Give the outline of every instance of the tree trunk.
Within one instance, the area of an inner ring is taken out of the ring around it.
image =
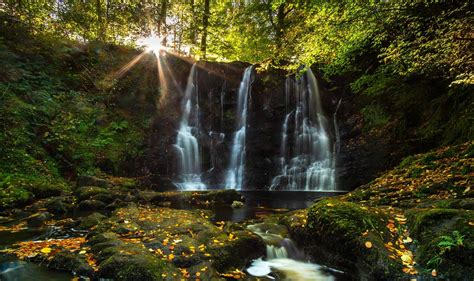
[[[190,0],[190,7],[191,15],[190,26],[190,30],[189,37],[191,44],[195,45],[196,43],[196,22],[195,9],[195,5],[194,0]]]
[[[103,16],[102,5],[101,0],[96,0],[96,6],[97,22],[98,26],[97,39],[100,41],[104,42],[105,40],[105,28],[103,20]]]
[[[278,8],[277,15],[277,20],[275,33],[276,37],[276,45],[278,50],[281,49],[282,45],[283,34],[285,26],[284,25],[285,13],[284,8],[285,10],[285,4],[281,4]]]
[[[161,3],[160,15],[158,27],[158,36],[162,36],[163,38],[163,42],[161,43],[165,46],[167,44],[166,39],[166,24],[167,8],[167,4],[168,6],[167,0],[162,0]]]
[[[204,1],[204,5],[203,22],[202,20],[203,27],[201,41],[201,48],[202,58],[204,59],[206,58],[207,44],[207,37],[210,12],[210,0],[206,0]]]

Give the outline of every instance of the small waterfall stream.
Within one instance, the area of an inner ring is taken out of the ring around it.
[[[305,74],[298,80],[288,77],[285,84],[285,94],[287,114],[282,125],[282,131],[280,155],[279,161],[280,167],[279,175],[272,180],[271,190],[277,190],[329,191],[336,189],[335,182],[335,159],[333,156],[333,145],[328,132],[329,123],[323,112],[318,84],[316,78],[309,67]],[[294,97],[294,105],[291,111],[291,97]]]
[[[270,279],[275,279],[271,274],[273,269],[284,274],[284,280],[292,281],[294,280],[303,281],[333,281],[335,278],[326,271],[336,271],[316,264],[308,262],[304,252],[301,251],[291,239],[285,238],[287,231],[285,227],[279,225],[266,223],[261,223],[247,226],[248,229],[261,237],[267,245],[266,248],[266,254],[265,261],[261,258],[253,261],[251,265],[247,270],[250,275],[258,277],[266,277]]]
[[[232,145],[229,164],[224,184],[225,189],[232,189],[241,190],[243,186],[245,165],[246,141],[247,118],[248,112],[248,100],[250,93],[253,80],[253,71],[254,67],[250,66],[245,69],[243,77],[239,87],[238,98],[237,111],[236,115],[237,119],[237,125]]]
[[[175,183],[180,190],[205,190],[206,186],[201,180],[201,163],[200,148],[198,140],[199,132],[199,109],[198,94],[196,82],[196,77],[197,73],[196,68],[196,64],[193,64],[188,77],[187,84],[182,103],[182,115],[175,145],[178,157],[178,165],[179,169],[178,173],[179,177],[179,182]]]

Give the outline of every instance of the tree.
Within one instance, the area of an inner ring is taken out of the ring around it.
[[[209,23],[210,11],[210,0],[204,0],[204,6],[202,22],[202,26],[201,45],[201,50],[202,58],[204,59],[206,58],[207,44],[208,27]]]

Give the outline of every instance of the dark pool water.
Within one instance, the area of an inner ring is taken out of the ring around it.
[[[267,214],[283,213],[288,211],[306,208],[310,206],[319,198],[344,194],[346,192],[316,192],[294,191],[239,191],[245,198],[244,207],[240,208],[224,207],[219,207],[212,210],[216,213],[214,220],[219,221],[232,221],[237,222],[249,219],[254,219]]]

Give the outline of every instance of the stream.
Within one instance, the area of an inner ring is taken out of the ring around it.
[[[45,266],[31,262],[20,260],[14,256],[10,255],[0,254],[0,280],[5,281],[27,281],[31,280],[40,281],[57,281],[70,280],[75,276],[71,273],[54,270],[49,269]],[[0,251],[18,242],[25,241],[43,240],[47,239],[54,234],[54,228],[48,227],[40,230],[28,228],[13,233],[8,231],[0,231]]]
[[[262,227],[258,224],[249,226],[249,230],[260,236],[267,244],[267,256],[254,261],[247,269],[247,273],[254,276],[258,276],[262,280],[296,280],[300,281],[309,280],[336,280],[340,281],[350,279],[344,274],[332,268],[310,263],[308,258],[295,244],[290,238],[271,228]],[[279,192],[259,191],[243,191],[242,194],[246,199],[242,208],[222,207],[212,209],[216,215],[211,219],[216,222],[223,221],[241,222],[250,219],[257,219],[269,214],[279,214],[298,209],[309,207],[314,200],[320,197],[335,195],[335,192],[295,192],[283,191]],[[20,260],[14,256],[0,253],[0,280],[4,281],[25,280],[45,281],[50,280],[71,280],[75,276],[71,273],[52,270],[43,265]],[[0,250],[5,249],[18,242],[25,241],[45,240],[51,238],[66,238],[73,229],[62,229],[55,227],[48,226],[40,228],[32,228],[26,227],[15,232],[5,231],[0,231]]]

